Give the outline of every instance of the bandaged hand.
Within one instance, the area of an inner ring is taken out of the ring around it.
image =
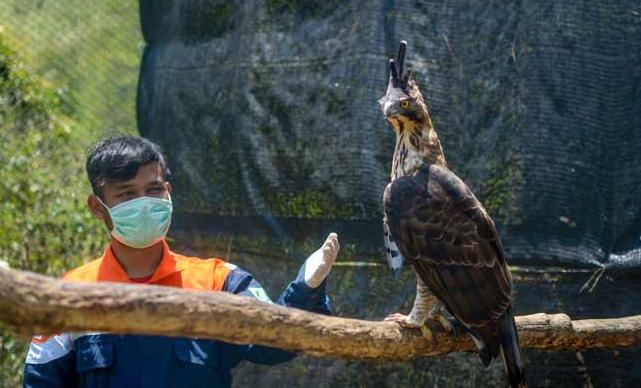
[[[311,288],[317,288],[329,274],[338,254],[340,248],[337,233],[330,233],[323,245],[306,259],[304,277],[306,284]]]

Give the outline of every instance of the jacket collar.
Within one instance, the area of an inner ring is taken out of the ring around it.
[[[103,254],[97,281],[107,281],[127,283],[133,283],[128,276],[114,255],[111,244],[109,244]],[[159,264],[148,283],[153,284],[169,276],[183,270],[176,260],[175,254],[170,250],[168,245],[164,239],[162,241],[163,249],[162,258]]]

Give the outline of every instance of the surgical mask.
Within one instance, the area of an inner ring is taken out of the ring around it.
[[[111,234],[118,241],[127,246],[140,249],[149,247],[159,242],[166,236],[171,222],[172,208],[171,196],[167,199],[142,196],[119,204],[111,208],[108,207],[98,198],[100,202],[108,211],[112,221],[113,227]]]

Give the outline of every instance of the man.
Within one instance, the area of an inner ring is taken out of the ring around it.
[[[119,136],[106,139],[98,143],[88,156],[86,168],[93,191],[87,202],[92,213],[106,225],[111,235],[111,240],[102,257],[65,274],[65,280],[91,282],[110,281],[228,292],[270,302],[261,285],[248,273],[231,264],[215,258],[205,260],[185,256],[172,252],[164,238],[169,228],[172,213],[171,184],[166,180],[168,173],[164,158],[157,145],[145,139],[131,136]],[[266,365],[284,362],[296,357],[294,353],[259,345],[236,345],[210,340],[141,335],[121,335],[106,333],[66,333],[58,335],[34,337],[26,359],[24,387],[227,387],[231,386],[231,369],[244,359]],[[330,234],[322,247],[308,258],[300,269],[298,276],[286,289],[278,300],[279,304],[325,314],[330,314],[329,300],[325,292],[325,279],[331,269],[339,248],[336,234]]]

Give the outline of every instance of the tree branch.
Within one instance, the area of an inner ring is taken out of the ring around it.
[[[16,271],[0,268],[0,320],[20,335],[38,333],[98,331],[209,338],[235,343],[255,343],[304,352],[312,355],[356,359],[375,359],[404,360],[419,356],[435,356],[457,351],[474,351],[474,345],[466,335],[452,336],[444,331],[437,322],[429,322],[430,330],[401,329],[397,324],[325,316],[261,302],[253,299],[220,292],[205,292],[164,287],[105,283],[82,283],[66,282],[28,272]],[[641,315],[614,319],[596,319],[573,321],[565,314],[540,314],[516,317],[522,347],[553,350],[632,346],[641,343]]]

